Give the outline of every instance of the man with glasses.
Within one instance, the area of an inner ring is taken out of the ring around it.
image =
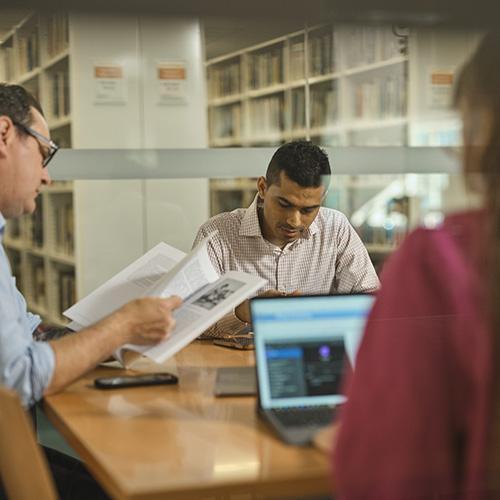
[[[51,180],[46,167],[57,151],[57,146],[50,139],[48,127],[39,104],[27,91],[18,85],[0,84],[0,384],[15,390],[26,408],[30,408],[45,395],[57,392],[110,356],[117,348],[126,343],[154,344],[164,339],[175,326],[171,311],[180,305],[180,299],[176,297],[166,299],[148,298],[132,301],[96,324],[80,332],[47,342],[35,341],[33,333],[41,322],[39,317],[28,312],[25,300],[16,287],[2,242],[6,220],[32,213],[36,207],[36,199],[42,186],[50,184]],[[80,463],[52,450],[45,450],[58,487],[60,498],[100,498],[104,495],[83,468]]]
[[[38,132],[32,128],[25,125],[17,121],[13,121],[14,125],[19,128],[27,134],[35,138],[39,143],[40,151],[43,157],[42,164],[45,169],[51,160],[58,150],[59,148],[52,140],[46,137]]]

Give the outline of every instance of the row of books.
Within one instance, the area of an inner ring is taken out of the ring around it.
[[[73,204],[70,196],[68,200],[57,204],[58,205],[54,208],[55,238],[55,247],[56,251],[68,255],[72,255],[74,251],[74,217]]]
[[[19,73],[22,74],[26,73],[40,66],[39,45],[39,41],[38,28],[35,27],[28,35],[19,37],[18,42],[18,63]]]
[[[12,46],[2,45],[2,73],[4,81],[10,81],[14,80],[15,76],[15,69],[14,64],[15,66],[14,50]]]
[[[30,293],[30,297],[35,304],[40,307],[45,308],[47,304],[47,293],[45,275],[45,268],[43,260],[40,258],[33,258],[31,262],[30,270],[30,274],[31,286],[29,287]]]
[[[69,25],[67,13],[55,13],[49,17],[47,21],[47,52],[50,58],[55,56],[67,48],[69,43]]]
[[[355,67],[370,64],[402,55],[401,52],[400,39],[394,35],[389,27],[373,27],[353,26],[345,29],[346,36],[344,37],[345,61],[348,67]]]
[[[13,239],[21,239],[22,237],[22,228],[21,219],[19,218],[10,218],[6,224],[6,234],[8,238]]]
[[[75,276],[73,271],[69,269],[65,270],[62,269],[57,271],[58,295],[58,303],[59,313],[61,313],[67,309],[71,306],[76,302],[76,297]]]
[[[265,52],[249,55],[249,87],[252,89],[257,89],[279,84],[283,82],[283,47],[279,45]]]
[[[305,77],[305,61],[304,40],[299,40],[297,41],[292,41],[290,44],[290,64],[289,68],[291,81],[300,80]]]
[[[292,104],[291,102],[292,110],[292,129],[302,129],[306,127],[305,110],[305,92],[303,88],[293,89],[291,96]]]
[[[212,128],[212,133],[214,138],[229,138],[231,137],[236,138],[240,136],[241,128],[241,106],[237,103],[236,105],[220,107],[214,110],[214,118]]]
[[[19,251],[8,248],[6,248],[6,254],[10,264],[12,274],[15,278],[16,282],[16,286],[21,293],[23,293],[23,288],[22,259],[21,254]]]
[[[209,97],[214,98],[221,97],[240,93],[240,85],[241,77],[240,64],[239,59],[237,61],[225,66],[217,66],[209,68],[208,75]]]
[[[284,105],[283,97],[279,95],[253,100],[250,105],[250,119],[251,135],[256,136],[262,136],[266,134],[270,134],[277,133],[284,130],[284,115],[283,111]]]
[[[67,116],[70,114],[70,104],[69,73],[67,69],[56,71],[51,72],[50,78],[51,80],[51,98],[50,109],[52,117],[57,118]]]
[[[312,128],[327,126],[332,125],[338,121],[339,116],[338,95],[337,86],[330,83],[325,85],[311,87],[310,99],[311,103],[311,108],[310,110],[311,116],[310,120]]]
[[[32,246],[38,248],[42,248],[44,245],[43,218],[43,204],[38,202],[37,208],[33,214],[27,219],[27,232],[28,238]]]
[[[352,91],[352,103],[353,117],[358,118],[379,119],[402,116],[406,113],[406,79],[403,73],[377,78],[373,78],[369,80],[353,82]]]
[[[334,71],[334,58],[333,33],[330,31],[313,37],[312,35],[308,42],[309,52],[309,75],[314,76],[323,75],[331,73]]]

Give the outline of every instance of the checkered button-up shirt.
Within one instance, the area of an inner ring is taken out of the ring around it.
[[[289,243],[282,249],[263,239],[258,217],[258,195],[248,209],[239,209],[214,216],[201,226],[195,239],[194,246],[211,233],[216,232],[208,244],[208,250],[212,263],[221,275],[232,270],[241,271],[267,279],[267,283],[258,293],[273,289],[288,293],[297,291],[303,294],[351,293],[375,291],[379,286],[379,281],[364,245],[344,214],[332,209],[321,207],[314,221],[299,239]],[[244,325],[233,313],[226,316],[205,332],[204,336],[216,337],[239,332]]]

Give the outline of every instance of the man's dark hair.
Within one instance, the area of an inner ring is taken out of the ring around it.
[[[31,107],[33,107],[43,115],[42,109],[38,101],[25,89],[18,85],[4,83],[0,83],[0,116],[8,116],[14,122],[19,123],[25,126],[29,126],[32,124],[33,118],[31,111]]]
[[[318,187],[321,185],[328,185],[328,181],[331,171],[327,154],[319,147],[315,145],[311,142],[302,140],[303,141],[292,141],[281,146],[274,154],[267,169],[266,176],[266,181],[268,186],[272,184],[279,184],[280,180],[280,172],[284,172],[289,179],[303,187]]]

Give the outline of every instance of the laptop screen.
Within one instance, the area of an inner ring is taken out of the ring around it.
[[[375,298],[366,294],[354,295],[299,296],[272,298],[256,298],[251,301],[252,324],[255,335],[256,358],[260,403],[264,409],[317,405],[338,404],[345,400],[340,391],[346,356],[353,366],[367,316]]]

